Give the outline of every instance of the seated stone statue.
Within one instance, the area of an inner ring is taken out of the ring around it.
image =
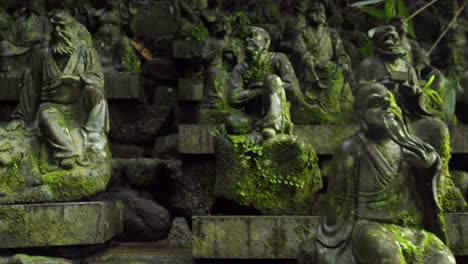
[[[318,229],[316,242],[318,263],[342,264],[357,263],[363,264],[390,263],[431,263],[444,264],[455,263],[454,257],[447,246],[447,237],[440,201],[443,196],[440,187],[443,183],[441,176],[442,172],[442,160],[432,146],[410,133],[404,125],[402,111],[396,104],[392,94],[383,85],[376,83],[365,83],[360,85],[356,95],[355,112],[362,125],[361,130],[341,143],[333,157],[327,195],[327,204]]]
[[[350,61],[349,57],[344,49],[341,39],[336,30],[331,28],[326,25],[326,19],[325,10],[322,4],[314,2],[310,4],[306,14],[307,22],[307,26],[300,30],[294,39],[293,50],[293,65],[300,83],[301,89],[305,97],[306,101],[315,107],[309,109],[309,115],[315,117],[310,120],[311,123],[338,123],[348,113],[352,107],[352,95],[349,83],[352,79]]]
[[[5,128],[0,130],[0,203],[59,201],[77,200],[94,194],[105,189],[111,173],[109,162],[110,158],[106,134],[109,128],[107,104],[104,93],[104,78],[98,55],[92,45],[91,36],[84,26],[80,24],[67,12],[60,11],[52,14],[51,21],[53,30],[50,45],[44,44],[40,54],[39,63],[23,74],[22,91],[19,105],[13,116],[13,120]]]
[[[451,157],[450,150],[450,137],[447,125],[427,111],[425,104],[425,97],[422,90],[419,85],[419,78],[413,66],[404,59],[406,52],[404,48],[402,48],[398,34],[393,26],[382,26],[376,28],[372,38],[376,46],[375,56],[367,59],[362,62],[357,74],[358,81],[376,81],[382,83],[394,94],[397,104],[402,108],[405,125],[411,133],[419,137],[433,146],[442,158],[443,164],[443,173],[444,183],[443,187],[449,193],[453,200],[444,199],[441,203],[446,211],[454,211],[462,209],[466,207],[466,203],[460,193],[454,185],[448,170],[448,163]]]
[[[242,108],[245,113],[257,121],[257,126],[269,137],[273,136],[277,133],[286,133],[292,129],[292,124],[289,115],[289,103],[287,99],[287,93],[297,94],[297,80],[289,60],[284,54],[280,53],[269,52],[270,38],[268,33],[260,27],[251,27],[248,32],[246,39],[245,50],[245,61],[233,68],[231,76],[231,89],[228,95],[228,101],[231,106],[238,109]],[[229,127],[234,124],[229,122]]]

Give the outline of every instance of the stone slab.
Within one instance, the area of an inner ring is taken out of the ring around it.
[[[297,258],[299,246],[306,240],[315,238],[317,226],[319,222],[319,216],[193,216],[193,257],[204,259],[293,259]],[[456,255],[468,255],[468,213],[460,213],[458,214],[446,214],[446,218],[451,248]]]
[[[210,154],[214,153],[213,137],[212,133],[221,125],[179,125],[179,132],[178,149],[179,153],[188,154]]]
[[[123,206],[121,202],[77,202],[75,203],[35,204],[13,205],[4,205],[0,206],[0,248],[17,248],[40,247],[82,245],[101,244],[109,240],[117,234],[123,231]]]
[[[173,58],[178,59],[200,59],[202,54],[202,51],[204,43],[203,41],[191,40],[175,40],[174,39],[172,49],[173,47]]]
[[[167,247],[154,243],[120,243],[115,247],[90,257],[81,263],[96,264],[126,264],[130,263],[147,264],[193,264],[195,263],[192,257],[191,248],[175,248]]]
[[[181,78],[178,82],[178,87],[179,101],[201,101],[203,98],[203,81],[199,79],[185,78]]]
[[[135,99],[140,97],[140,91],[141,93],[140,84],[140,79],[138,74],[128,73],[118,73],[114,74],[105,74],[105,88],[107,99]]]
[[[314,147],[318,155],[328,155],[332,154],[337,145],[344,139],[355,132],[359,127],[351,125],[345,126],[324,126],[314,125],[302,126],[298,125],[294,127],[294,133],[301,137],[307,138]],[[180,145],[190,142],[190,154],[214,154],[214,149],[211,147],[200,146],[194,145],[198,142],[203,144],[206,142],[211,142],[213,140],[205,137],[213,137],[209,131],[214,131],[215,126],[197,125],[179,125],[184,127],[184,131],[190,131],[190,133],[181,133],[179,128],[179,149],[183,151],[187,149]],[[452,154],[464,154],[468,153],[468,125],[458,125],[454,126],[449,126],[451,137]]]
[[[21,90],[19,86],[20,82],[20,78],[0,78],[0,101],[17,101],[20,96]]]
[[[147,10],[140,10],[136,18],[135,22],[136,36],[145,35],[175,34],[177,28],[177,23],[175,14],[175,10],[173,4],[174,1],[153,1],[152,7]]]

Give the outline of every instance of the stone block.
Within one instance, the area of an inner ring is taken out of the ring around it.
[[[21,89],[19,85],[21,80],[19,79],[21,78],[0,78],[0,101],[16,101],[19,99],[20,95]]]
[[[138,74],[130,73],[114,73],[110,74],[106,74],[105,79],[105,88],[107,99],[132,99],[139,98],[141,93],[140,86],[140,80]]]
[[[300,137],[307,139],[315,149],[318,155],[332,155],[334,150],[340,142],[358,130],[358,126],[354,125],[346,125],[342,126],[336,125],[309,125],[305,126],[297,125],[294,128],[294,134]],[[200,153],[190,153],[193,154],[214,154],[214,148],[207,148],[200,146],[195,146],[197,140],[194,139],[203,137],[205,141],[197,141],[202,143],[207,142],[212,142],[212,139],[204,137],[213,137],[210,133],[200,134],[203,129],[196,128],[197,125],[191,125],[191,127],[185,127],[185,129],[190,129],[190,133],[181,134],[179,130],[179,148],[182,149],[180,144],[185,144],[185,142],[189,142],[193,145],[190,146],[191,149],[203,149],[204,152]],[[452,154],[463,154],[468,153],[468,125],[457,125],[455,126],[449,126],[451,138]],[[206,125],[199,126],[206,128]]]
[[[204,93],[203,88],[203,81],[199,79],[184,78],[180,78],[178,83],[178,87],[179,101],[201,101],[203,98]]]
[[[179,125],[179,134],[178,149],[179,153],[186,154],[210,154],[214,153],[213,137],[212,133],[218,128],[220,128],[220,125]]]
[[[202,51],[204,43],[203,41],[191,40],[174,40],[173,45],[173,58],[180,59],[200,59],[202,54]]]
[[[0,248],[18,248],[81,245],[100,244],[106,242],[119,233],[123,231],[123,207],[121,202],[77,202],[75,203],[37,204],[7,205],[0,206]]]
[[[195,258],[212,259],[293,259],[297,258],[300,245],[306,241],[316,237],[316,231],[320,216],[193,216],[193,254]],[[468,255],[468,217],[468,213],[445,214],[449,237],[449,245],[455,255],[464,256]]]
[[[174,10],[173,1],[154,1],[152,7],[147,10],[140,10],[137,17],[135,22],[136,34],[137,36],[144,35],[150,35],[173,34],[177,31],[177,23]]]
[[[176,81],[179,75],[179,71],[171,60],[163,59],[154,59],[149,61],[143,65],[142,71],[144,76],[151,79],[155,80],[172,81],[172,80]]]
[[[159,86],[155,88],[153,95],[153,99],[152,101],[153,105],[162,105],[170,107],[174,107],[177,103],[177,90],[175,87],[165,86]]]

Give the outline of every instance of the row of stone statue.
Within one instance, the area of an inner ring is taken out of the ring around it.
[[[126,2],[119,0],[93,1],[81,1],[28,0],[24,1],[3,1],[0,5],[0,16],[2,33],[0,37],[0,53],[1,65],[0,71],[4,77],[18,77],[31,65],[32,59],[43,46],[51,42],[52,26],[46,13],[59,9],[67,10],[75,18],[79,19],[90,31],[91,35],[80,37],[91,39],[100,56],[101,63],[105,72],[137,72],[140,68],[140,62],[131,44],[130,38],[134,33],[134,20],[137,9]]]

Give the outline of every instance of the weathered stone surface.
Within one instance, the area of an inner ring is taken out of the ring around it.
[[[173,107],[177,104],[177,88],[168,86],[159,86],[155,88],[153,95],[152,101],[153,105],[160,105],[167,106],[172,108]]]
[[[135,25],[137,35],[151,35],[170,34],[174,34],[177,28],[177,24],[174,12],[174,7],[171,1],[157,1],[153,3],[151,8],[144,10],[140,10],[136,18]]]
[[[177,125],[184,124],[196,124],[197,115],[198,103],[194,102],[184,102],[186,103],[177,106],[175,110],[175,117],[174,119],[177,123]]]
[[[139,192],[128,187],[120,187],[114,189],[99,196],[98,199],[109,200],[121,200],[124,205],[123,215],[124,229],[125,232],[119,237],[123,240],[132,241],[156,241],[165,238],[170,230],[171,226],[171,216],[169,211],[155,201],[151,194],[144,192]]]
[[[170,248],[162,247],[155,243],[120,243],[119,245],[107,251],[91,257],[83,261],[84,264],[127,264],[131,263],[146,264],[194,264],[195,262],[192,257],[191,250],[186,248]]]
[[[201,101],[203,98],[203,81],[197,78],[194,79],[190,78],[180,78],[178,84],[179,101]]]
[[[168,169],[170,170],[171,184],[171,207],[180,215],[187,217],[197,214],[209,214],[214,202],[213,188],[216,177],[216,167],[214,157],[210,158],[206,157],[197,158],[193,157],[189,160],[185,160],[181,163],[176,162],[169,164]]]
[[[110,138],[119,143],[132,144],[153,144],[154,140],[162,131],[164,129],[170,115],[170,108],[164,106],[138,105],[133,104],[130,102],[115,102],[110,104],[111,127]]]
[[[138,74],[126,73],[115,73],[111,74],[106,74],[105,79],[105,88],[107,99],[130,99],[139,98],[141,94],[140,83],[140,79]]]
[[[180,59],[197,59],[201,58],[202,51],[204,43],[203,41],[191,40],[174,40],[173,45],[173,58]]]
[[[155,187],[159,180],[163,177],[166,172],[166,161],[157,159],[152,159],[143,158],[139,159],[133,159],[128,162],[124,170],[124,174],[128,183],[134,188],[139,189],[150,189]]]
[[[358,127],[354,125],[342,126],[321,126],[317,125],[303,126],[295,126],[295,134],[301,137],[305,137],[315,148],[317,154],[324,155],[332,154],[338,143],[356,131]],[[216,128],[215,126],[199,125],[179,125],[179,152],[185,154],[213,154],[214,150],[211,145],[212,139],[212,133]],[[458,125],[454,126],[449,126],[451,138],[452,154],[461,154],[468,153],[468,125]]]
[[[49,257],[43,256],[34,256],[23,254],[19,254],[9,257],[0,257],[0,264],[72,264],[75,263],[71,260],[60,258]]]
[[[115,158],[120,158],[124,159],[133,158],[139,158],[144,157],[145,151],[146,150],[142,147],[137,145],[130,145],[114,143],[115,144],[111,144],[111,149],[112,157]]]
[[[193,254],[195,258],[242,259],[297,259],[299,246],[311,239],[315,239],[317,226],[320,218],[316,216],[194,216],[192,225],[194,237],[193,244]],[[449,236],[449,245],[455,255],[468,255],[468,217],[468,213],[445,214]]]
[[[179,125],[179,134],[178,151],[183,154],[210,154],[214,153],[213,138],[213,133],[216,129],[220,127],[219,125]]]
[[[81,202],[77,203],[43,204],[19,205],[8,205],[0,206],[0,248],[48,247],[53,246],[80,245],[104,243],[122,231],[123,225],[123,208],[121,202]]]
[[[144,76],[154,80],[162,80],[167,81],[172,80],[176,81],[178,79],[179,73],[173,61],[166,59],[153,59],[153,60],[146,62],[143,66],[142,72]]]
[[[19,98],[21,90],[21,87],[19,86],[20,82],[20,78],[0,78],[0,88],[1,86],[0,93],[0,101],[17,101]]]
[[[156,138],[155,143],[153,150],[153,157],[160,157],[158,158],[173,156],[178,154],[177,148],[178,144],[178,134],[172,134],[165,136]]]
[[[172,223],[172,227],[167,239],[166,240],[168,245],[172,247],[184,247],[186,248],[191,246],[192,244],[192,233],[190,229],[186,219],[182,217],[175,217]]]

